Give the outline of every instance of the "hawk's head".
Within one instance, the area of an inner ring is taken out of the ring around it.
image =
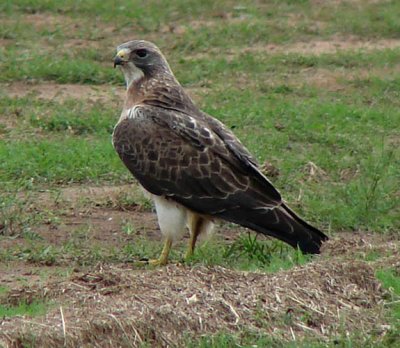
[[[150,42],[139,40],[133,40],[117,46],[117,53],[114,59],[114,67],[120,66],[125,78],[128,88],[133,83],[144,77],[150,78],[158,73],[167,73],[172,74],[171,70],[165,58],[157,46]]]

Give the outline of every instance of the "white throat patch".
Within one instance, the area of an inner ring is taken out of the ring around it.
[[[131,62],[127,62],[126,65],[121,66],[121,69],[124,75],[125,80],[127,89],[131,86],[131,84],[136,82],[145,76],[142,70],[136,67],[134,63]]]

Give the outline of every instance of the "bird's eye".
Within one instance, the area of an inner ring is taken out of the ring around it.
[[[148,54],[147,50],[145,49],[140,49],[136,50],[136,55],[141,58],[145,58]]]

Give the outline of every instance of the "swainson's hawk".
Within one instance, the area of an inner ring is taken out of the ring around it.
[[[322,242],[327,239],[326,235],[297,216],[283,201],[280,194],[261,172],[255,159],[230,130],[221,122],[198,109],[176,79],[161,51],[152,43],[140,40],[134,40],[118,46],[113,66],[120,66],[126,81],[127,93],[123,111],[113,133],[113,144],[122,161],[138,181],[154,200],[160,229],[165,239],[164,247],[159,259],[150,261],[156,265],[166,264],[172,243],[183,234],[187,225],[191,236],[186,257],[192,254],[198,236],[212,229],[214,219],[220,219],[235,223],[263,234],[275,237],[306,253],[319,253]]]

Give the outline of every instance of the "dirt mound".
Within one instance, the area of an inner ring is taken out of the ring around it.
[[[181,345],[187,332],[194,336],[221,331],[238,332],[243,329],[272,334],[292,341],[308,335],[324,338],[345,334],[354,330],[360,332],[383,331],[385,327],[381,314],[383,293],[371,267],[361,261],[346,262],[316,259],[313,263],[275,274],[247,273],[216,267],[208,268],[201,266],[189,267],[174,265],[155,270],[138,270],[128,266],[119,267],[101,266],[89,273],[76,273],[67,281],[50,282],[41,286],[15,289],[13,298],[25,299],[29,302],[34,298],[45,298],[60,304],[44,317],[27,320],[18,316],[1,322],[0,344],[17,346],[28,339],[34,333],[36,346],[45,347],[65,346],[70,347],[95,346],[110,347],[135,347],[146,341],[153,346],[175,346],[178,341]]]

